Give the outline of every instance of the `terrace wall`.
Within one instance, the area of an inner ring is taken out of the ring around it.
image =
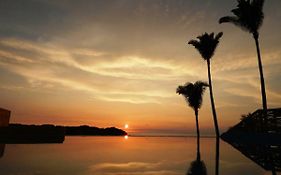
[[[12,113],[8,110],[0,108],[0,127],[4,127],[9,126],[10,114]]]

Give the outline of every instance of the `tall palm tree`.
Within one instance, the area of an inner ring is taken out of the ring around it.
[[[211,68],[210,61],[214,54],[216,48],[219,42],[219,39],[222,37],[223,33],[221,32],[216,35],[213,33],[210,34],[206,33],[202,35],[197,37],[198,40],[191,40],[187,43],[193,45],[198,51],[201,55],[204,60],[207,61],[208,75],[209,83],[210,97],[212,110],[214,123],[216,134],[217,138],[220,134],[219,133],[219,129],[218,125],[216,112],[214,99],[213,94],[212,83],[211,72]]]
[[[236,8],[231,11],[235,16],[226,16],[219,19],[219,23],[231,23],[252,34],[253,38],[254,38],[256,47],[258,60],[258,64],[260,76],[261,90],[262,98],[263,110],[264,118],[266,121],[267,109],[267,103],[265,85],[264,80],[262,63],[259,44],[259,29],[261,26],[263,22],[264,17],[263,8],[264,0],[238,0],[238,4]]]
[[[187,83],[183,86],[178,86],[177,90],[176,91],[178,94],[183,95],[188,105],[194,110],[196,119],[196,123],[197,139],[197,154],[199,154],[200,150],[199,152],[200,144],[200,139],[199,141],[200,135],[198,119],[198,112],[202,104],[203,99],[202,98],[203,94],[205,90],[208,85],[207,83],[200,81],[198,81],[194,83],[194,84],[189,82]],[[199,159],[200,159],[200,155],[199,155]]]

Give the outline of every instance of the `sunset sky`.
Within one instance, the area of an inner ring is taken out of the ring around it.
[[[188,81],[193,82],[199,80],[207,81],[207,65],[195,49],[186,42],[205,32],[225,32],[223,36],[212,61],[213,88],[220,127],[224,130],[235,124],[239,121],[241,114],[252,112],[261,107],[260,85],[255,46],[252,36],[231,24],[218,25],[218,18],[227,15],[231,15],[230,10],[236,7],[236,0],[121,0],[59,0],[27,0],[23,1],[9,0],[0,0],[0,107],[12,110],[11,122],[40,124],[47,123],[63,125],[79,125],[84,124],[102,127],[113,126],[124,128],[125,123],[129,125],[128,131],[134,132],[157,133],[195,133],[195,123],[194,112],[186,104],[183,98],[176,94],[176,87]],[[260,33],[261,48],[269,107],[281,107],[281,17],[281,0],[267,0],[264,7],[265,18]],[[209,90],[205,94],[202,108],[199,112],[199,119],[202,132],[206,134],[213,133],[213,121],[210,107]]]

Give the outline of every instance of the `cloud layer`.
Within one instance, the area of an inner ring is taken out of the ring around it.
[[[133,1],[129,0],[115,1],[57,1],[47,0],[19,2],[1,0],[0,9],[3,13],[0,18],[0,69],[1,91],[0,96],[3,100],[0,105],[15,111],[14,115],[15,120],[22,121],[26,120],[30,121],[38,119],[38,122],[50,121],[54,122],[73,121],[75,117],[80,117],[87,121],[102,121],[104,116],[114,124],[119,124],[125,121],[147,121],[139,125],[143,127],[148,124],[161,121],[159,128],[167,127],[172,128],[181,127],[176,124],[169,126],[162,124],[171,122],[184,123],[188,120],[184,117],[193,114],[190,109],[186,109],[184,101],[174,93],[177,86],[188,81],[207,80],[206,64],[194,48],[187,46],[186,42],[204,32],[215,32],[224,31],[224,35],[212,62],[212,68],[215,98],[223,127],[227,127],[235,123],[240,118],[240,114],[250,112],[261,106],[259,83],[255,49],[251,36],[230,25],[218,25],[216,21],[221,16],[226,15],[234,4],[230,2],[200,1],[165,1],[161,0],[151,1]],[[281,13],[273,10],[280,5],[280,1],[275,0],[265,4],[266,17],[261,32],[261,44],[268,98],[270,107],[279,107],[281,101],[280,80],[281,67],[280,54],[281,38],[279,33],[281,26],[274,22],[279,19]],[[203,127],[212,128],[209,124],[211,120],[209,108],[208,93],[206,93],[201,115]],[[64,114],[56,112],[71,108]],[[194,122],[191,117],[189,123]],[[67,118],[72,112],[72,117]]]

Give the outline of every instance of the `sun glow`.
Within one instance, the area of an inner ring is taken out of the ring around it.
[[[126,135],[123,137],[127,140],[128,139],[128,135]]]
[[[129,127],[128,123],[127,125],[126,123],[124,127],[126,128],[124,129],[126,129],[130,128]]]

